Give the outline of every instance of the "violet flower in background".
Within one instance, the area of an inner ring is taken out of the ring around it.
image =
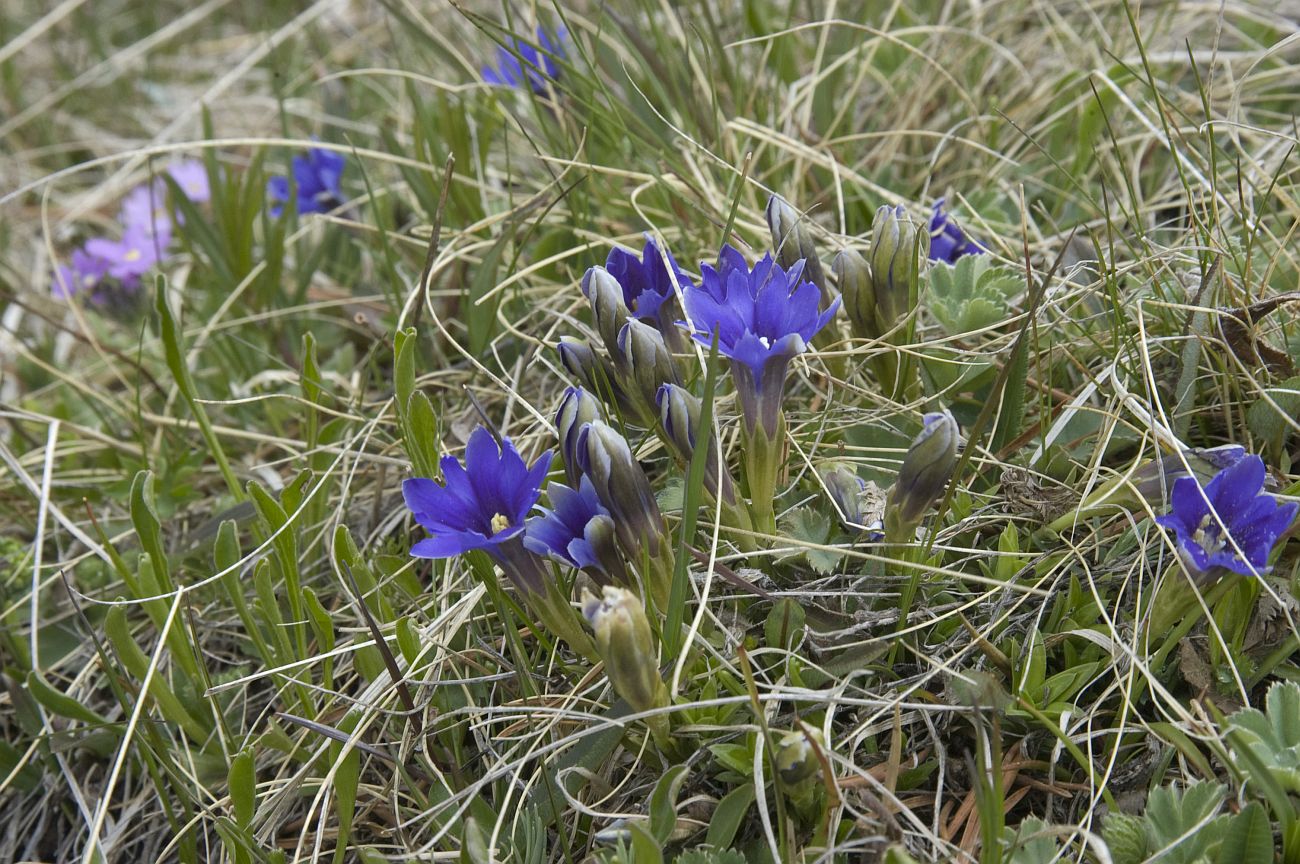
[[[929,224],[931,236],[929,252],[929,260],[940,261],[951,264],[964,255],[977,254],[984,254],[987,250],[968,236],[944,209],[944,198],[939,198],[933,206],[933,214]]]
[[[741,253],[729,245],[722,248],[716,268],[703,263],[701,286],[693,287],[685,293],[685,306],[695,328],[691,334],[702,344],[710,347],[715,329],[718,333],[719,351],[733,361],[731,367],[748,435],[760,426],[770,438],[776,435],[789,362],[805,350],[813,337],[832,319],[839,307],[839,297],[825,311],[819,311],[820,291],[814,283],[803,279],[803,261],[785,271],[767,254],[750,269]]]
[[[554,60],[566,58],[565,44],[568,37],[566,29],[561,27],[556,30],[554,36],[544,27],[539,26],[536,31],[537,47],[513,36],[508,40],[509,46],[503,45],[497,47],[497,66],[485,65],[481,71],[485,83],[496,86],[519,87],[526,83],[536,94],[545,94],[549,81],[554,81],[561,71]]]
[[[1228,571],[1244,575],[1262,574],[1268,571],[1267,561],[1276,541],[1290,528],[1300,504],[1293,502],[1283,504],[1263,491],[1266,474],[1264,463],[1257,455],[1248,455],[1220,470],[1203,488],[1195,477],[1186,476],[1175,480],[1171,496],[1171,512],[1156,519],[1157,523],[1175,533],[1179,553],[1189,569],[1198,577]]]
[[[59,266],[56,270],[56,276],[52,286],[52,296],[61,299],[69,299],[76,294],[83,292],[93,292],[107,276],[109,264],[106,260],[90,253],[84,247],[73,250],[69,265]]]
[[[288,177],[282,176],[272,176],[267,183],[267,192],[273,203],[270,209],[271,216],[279,218],[289,200],[291,191],[295,193],[297,214],[326,213],[339,207],[344,199],[340,181],[347,161],[342,154],[312,146],[304,156],[292,157],[293,190]]]

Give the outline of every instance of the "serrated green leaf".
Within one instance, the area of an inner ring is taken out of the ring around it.
[[[1113,812],[1106,816],[1102,831],[1103,838],[1109,849],[1113,864],[1140,864],[1147,858],[1147,833],[1145,820],[1133,815],[1119,812]]]
[[[833,522],[830,516],[810,507],[801,507],[793,510],[782,519],[782,527],[786,536],[798,543],[804,543],[826,546],[830,541]],[[843,558],[843,554],[835,550],[827,549],[798,548],[782,555],[780,560],[802,559],[818,573],[823,574],[833,572]]]

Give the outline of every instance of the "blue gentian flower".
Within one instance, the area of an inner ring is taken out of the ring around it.
[[[944,198],[939,198],[933,206],[933,214],[929,224],[931,236],[929,252],[929,260],[940,261],[951,264],[964,255],[982,254],[987,251],[984,247],[970,239],[952,217],[944,209]]]
[[[549,485],[547,495],[553,509],[540,508],[542,514],[528,520],[523,541],[525,548],[534,553],[548,556],[577,569],[582,569],[595,576],[624,581],[626,575],[619,557],[613,520],[609,512],[601,503],[591,480],[584,475],[577,490],[555,483]]]
[[[1263,493],[1266,471],[1263,461],[1257,455],[1249,455],[1220,470],[1203,488],[1194,477],[1181,477],[1175,481],[1171,496],[1171,512],[1156,519],[1156,523],[1175,532],[1179,552],[1189,569],[1198,575],[1225,570],[1244,575],[1267,573],[1269,555],[1280,536],[1289,528],[1300,505],[1294,502],[1281,504],[1272,496]]]
[[[403,482],[403,496],[416,521],[433,535],[414,544],[410,554],[423,558],[448,558],[479,548],[502,558],[501,546],[522,534],[526,517],[540,496],[540,485],[547,473],[553,453],[547,451],[529,468],[510,440],[504,438],[501,447],[486,427],[478,427],[471,436],[466,450],[464,467],[455,457],[447,456],[441,460],[444,483],[424,478],[409,478]]]
[[[617,247],[608,254],[605,269],[618,283],[622,289],[625,305],[633,317],[653,323],[670,339],[675,333],[676,307],[673,277],[684,292],[694,284],[679,266],[669,250],[661,250],[653,238],[648,235],[641,257]]]
[[[559,75],[559,67],[554,60],[566,58],[565,44],[568,35],[565,27],[558,28],[554,36],[544,27],[539,26],[536,31],[538,47],[517,38],[510,38],[508,46],[497,46],[498,63],[496,67],[486,66],[481,70],[485,83],[497,86],[520,87],[525,81],[535,93],[545,94],[549,81],[554,81]]]
[[[819,311],[820,292],[816,285],[804,279],[802,260],[788,270],[781,268],[768,253],[750,269],[740,252],[727,244],[721,251],[716,268],[703,263],[700,287],[691,286],[685,293],[686,310],[694,327],[692,334],[702,345],[711,345],[714,331],[718,333],[719,351],[733,361],[731,367],[747,430],[751,434],[760,422],[769,436],[775,436],[789,361],[804,351],[815,335],[834,317],[840,302],[838,297],[825,311]]]
[[[296,209],[299,214],[330,212],[340,206],[344,198],[341,186],[341,180],[346,161],[342,154],[313,146],[306,155],[293,157],[291,166],[296,192]],[[270,212],[273,217],[279,217],[290,198],[290,183],[288,177],[274,176],[268,181],[267,191],[273,203]]]

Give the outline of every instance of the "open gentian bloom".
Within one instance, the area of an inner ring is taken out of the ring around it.
[[[703,345],[711,345],[714,331],[718,333],[719,351],[732,360],[732,374],[741,403],[747,433],[752,434],[760,424],[771,440],[776,435],[788,364],[835,315],[840,302],[838,297],[825,311],[819,311],[820,291],[814,283],[803,279],[803,261],[785,271],[768,254],[750,269],[741,253],[727,244],[722,249],[716,269],[703,263],[701,285],[685,291],[686,310],[694,326],[693,337]]]
[[[1255,575],[1267,572],[1269,555],[1278,539],[1290,526],[1300,506],[1296,502],[1281,504],[1272,496],[1263,493],[1266,472],[1263,460],[1250,454],[1221,470],[1203,488],[1193,476],[1175,480],[1171,496],[1171,512],[1156,519],[1157,523],[1174,531],[1180,556],[1195,575],[1200,576],[1225,570],[1244,575]]]
[[[969,238],[956,222],[944,209],[944,199],[940,198],[933,206],[933,214],[929,224],[931,236],[929,251],[929,260],[940,261],[951,264],[964,255],[986,253],[986,249]]]
[[[496,86],[519,87],[526,82],[535,93],[545,94],[549,82],[556,79],[560,71],[554,59],[566,57],[564,44],[567,40],[567,31],[562,27],[557,30],[554,36],[544,27],[539,26],[535,32],[539,48],[517,38],[509,39],[509,47],[502,45],[497,48],[498,63],[496,67],[486,66],[481,70],[484,82]]]
[[[296,192],[296,209],[299,214],[328,212],[337,208],[344,198],[341,186],[341,178],[346,162],[344,155],[328,150],[314,147],[309,149],[306,155],[293,157],[291,166]],[[270,212],[273,217],[279,217],[290,198],[290,183],[288,177],[274,176],[268,181],[267,190],[273,203]]]
[[[677,319],[677,304],[675,300],[674,277],[684,293],[693,285],[668,250],[662,250],[648,234],[641,257],[622,249],[614,248],[608,255],[605,268],[621,287],[625,305],[633,317],[652,323],[663,333],[670,349],[677,354],[683,347],[678,339],[679,331],[673,324]]]
[[[500,447],[489,430],[480,426],[470,437],[463,466],[455,457],[448,456],[440,460],[445,482],[422,478],[406,479],[403,484],[403,496],[416,521],[433,535],[414,544],[410,554],[423,558],[447,558],[482,548],[501,560],[504,553],[500,546],[523,534],[525,517],[540,497],[540,485],[549,468],[553,453],[545,453],[529,468],[510,440],[504,439]]]
[[[602,505],[590,479],[583,476],[577,490],[553,482],[548,488],[548,498],[554,509],[541,508],[542,515],[533,517],[527,522],[523,544],[529,551],[558,560],[576,569],[582,569],[606,584],[612,579],[621,583],[626,582],[626,574],[618,551],[613,520],[608,510]]]

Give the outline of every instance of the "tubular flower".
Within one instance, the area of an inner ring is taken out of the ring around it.
[[[1175,533],[1179,553],[1189,569],[1197,576],[1227,571],[1249,576],[1268,572],[1267,561],[1273,548],[1292,523],[1300,504],[1293,502],[1283,504],[1263,491],[1266,473],[1263,461],[1257,455],[1248,455],[1223,468],[1203,488],[1195,477],[1186,476],[1175,480],[1171,496],[1171,512],[1156,519],[1157,523]]]
[[[540,497],[540,485],[548,470],[553,453],[547,451],[529,468],[511,442],[504,438],[500,447],[487,428],[479,427],[470,437],[463,466],[454,456],[442,458],[443,483],[423,478],[406,479],[403,484],[404,500],[418,523],[430,532],[431,536],[416,543],[411,550],[412,556],[433,559],[451,557],[476,549],[484,549],[500,559],[499,547],[523,534],[525,517]]]
[[[545,27],[539,26],[536,31],[537,46],[513,37],[508,40],[508,44],[497,47],[497,66],[486,66],[481,70],[484,82],[494,86],[519,87],[526,83],[535,93],[545,94],[549,82],[557,79],[560,71],[555,61],[566,57],[565,43],[568,37],[567,30],[562,27],[555,31],[554,37]]]
[[[728,245],[723,247],[716,268],[703,264],[701,286],[687,291],[685,298],[686,310],[695,328],[691,334],[703,345],[711,345],[714,331],[718,334],[719,350],[732,360],[732,374],[741,403],[746,430],[750,435],[760,424],[770,439],[776,435],[789,361],[804,351],[814,335],[830,321],[838,309],[838,298],[824,311],[819,311],[819,292],[816,285],[803,279],[803,261],[785,271],[768,254],[750,269],[740,252]]]
[[[674,280],[683,292],[694,284],[680,268],[670,252],[659,247],[655,240],[648,236],[640,258],[633,253],[615,247],[609,254],[604,269],[621,288],[624,306],[634,318],[654,324],[664,335],[670,349],[675,353],[683,349],[675,323],[678,318]]]
[[[291,166],[296,195],[296,209],[298,214],[330,212],[340,206],[344,198],[341,187],[341,180],[346,161],[343,155],[329,150],[314,147],[309,149],[306,155],[293,157]],[[273,203],[270,209],[271,216],[279,217],[290,198],[290,183],[288,177],[274,176],[268,181],[267,192]]]
[[[593,629],[596,649],[605,664],[607,674],[616,692],[639,713],[668,705],[667,691],[658,670],[658,653],[642,601],[631,591],[607,585],[599,598],[587,591],[582,598],[583,613]],[[658,718],[657,722],[665,722],[665,718]],[[655,729],[657,738],[661,730]]]
[[[983,254],[988,250],[974,241],[964,232],[953,218],[944,209],[944,199],[940,198],[935,202],[929,228],[931,237],[929,252],[930,260],[952,264],[960,257],[972,254]]]
[[[627,576],[617,546],[613,521],[609,512],[601,503],[590,480],[583,476],[577,490],[555,483],[548,487],[547,495],[553,509],[542,508],[542,515],[528,519],[523,543],[526,549],[540,555],[545,555],[595,576],[603,585],[612,581],[626,584]]]

